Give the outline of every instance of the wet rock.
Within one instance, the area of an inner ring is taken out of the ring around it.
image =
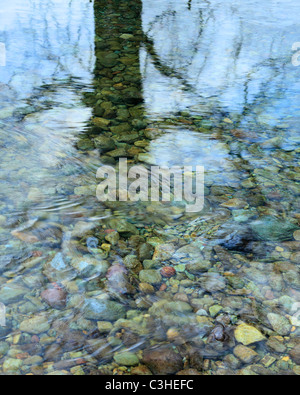
[[[147,243],[142,243],[138,248],[138,256],[140,260],[141,261],[143,262],[145,260],[151,260],[153,256],[154,250],[154,249],[151,245]]]
[[[236,328],[235,333],[235,337],[238,342],[244,344],[242,345],[246,346],[266,340],[265,336],[262,333],[252,326],[245,324],[241,324]]]
[[[113,151],[116,147],[114,140],[108,137],[102,136],[98,136],[98,137],[94,139],[94,141],[95,147],[99,149],[101,153],[110,152],[108,151]]]
[[[137,274],[143,269],[143,267],[142,265],[135,255],[129,255],[124,258],[124,266],[128,269]]]
[[[110,292],[114,293],[115,292],[119,294],[133,293],[133,288],[129,282],[128,277],[128,273],[127,269],[123,266],[119,264],[114,264],[114,265],[110,267],[107,273],[107,288]]]
[[[220,291],[226,288],[226,279],[220,275],[216,273],[208,273],[203,275],[200,279],[200,283],[202,288],[208,292],[212,292],[211,293]]]
[[[114,53],[109,53],[108,55],[105,51],[102,55],[98,51],[97,53],[97,58],[101,64],[103,66],[106,68],[111,68],[115,67],[118,63],[118,55]]]
[[[172,244],[161,244],[157,246],[156,245],[155,251],[153,256],[153,260],[165,261],[168,260],[174,255],[175,251],[175,246]]]
[[[91,339],[93,340],[88,340],[86,346],[88,352],[95,358],[100,361],[107,361],[112,359],[113,355],[112,347],[108,344],[107,340],[103,339]]]
[[[282,336],[287,336],[290,334],[292,327],[288,319],[280,315],[272,313],[269,313],[267,317],[272,327],[275,332]]]
[[[57,253],[53,259],[49,262],[45,264],[43,268],[43,272],[44,276],[48,278],[48,279],[51,283],[56,282],[61,282],[65,280],[69,280],[75,277],[75,275],[71,268],[69,267],[65,261],[64,257],[62,253]]]
[[[188,353],[189,357],[190,367],[197,370],[198,371],[202,371],[203,367],[203,358],[202,354],[201,349],[197,348],[198,347],[194,347],[190,349]]]
[[[297,363],[295,364],[300,365],[300,344],[297,344],[290,352],[290,356],[294,363]]]
[[[206,260],[202,260],[194,263],[190,263],[186,265],[186,270],[190,273],[196,275],[200,274],[198,273],[206,272],[212,267],[212,263],[210,261]]]
[[[108,321],[112,322],[125,317],[126,315],[126,311],[124,306],[116,302],[107,300],[89,299],[86,303],[83,314],[85,318],[98,321]]]
[[[8,343],[4,342],[0,342],[0,358],[1,358],[6,355],[9,350],[9,348],[10,348]]]
[[[13,303],[15,303],[22,299],[29,291],[28,289],[19,285],[11,283],[12,284],[6,284],[1,287],[0,292],[0,302],[4,303],[6,305]]]
[[[17,373],[23,364],[23,361],[19,359],[17,359],[9,358],[4,361],[3,366],[2,368],[4,373]]]
[[[209,310],[211,317],[215,317],[222,311],[223,307],[219,305],[213,305],[215,306],[211,306],[209,309]]]
[[[120,236],[118,232],[113,232],[115,231],[109,233],[109,234],[105,236],[105,240],[109,242],[112,246],[117,245],[120,239]]]
[[[138,235],[139,233],[138,229],[132,224],[123,219],[117,218],[113,218],[115,219],[110,220],[109,224],[111,229],[115,229],[118,233],[125,234],[134,235]]]
[[[25,332],[33,335],[37,335],[46,332],[50,329],[50,325],[46,316],[40,315],[23,321],[20,325],[20,331]]]
[[[231,369],[235,370],[240,368],[241,367],[241,363],[234,355],[230,354],[224,358],[224,363],[230,367]]]
[[[145,295],[150,295],[155,293],[155,290],[153,286],[147,283],[140,283],[139,286],[139,288],[141,292],[147,294]]]
[[[208,317],[204,316],[200,316],[198,317],[197,318],[197,324],[198,336],[202,338],[203,338],[208,335],[212,332],[214,328],[214,324],[212,320]]]
[[[98,330],[100,334],[105,334],[111,332],[111,331],[113,328],[113,326],[111,322],[105,321],[98,321],[97,324]]]
[[[101,130],[107,130],[109,125],[110,125],[111,121],[107,119],[99,117],[95,117],[92,122],[93,122],[94,125]],[[96,140],[100,142],[103,137],[104,139],[107,137],[103,136],[99,136],[94,140],[95,142],[96,147],[98,148],[96,144],[97,144]],[[98,140],[99,139],[101,140]]]
[[[31,234],[22,232],[14,231],[12,233],[13,236],[26,243],[30,244],[34,244],[39,242],[39,239],[35,236]]]
[[[222,204],[221,205],[221,206],[226,208],[238,210],[236,209],[242,209],[246,207],[248,203],[240,199],[236,198],[237,199],[232,199]]]
[[[300,241],[300,230],[298,230],[294,232],[293,236],[296,241]]]
[[[255,222],[251,224],[251,228],[253,232],[255,237],[260,240],[267,241],[276,241],[274,242],[282,241],[286,241],[293,240],[293,233],[298,230],[298,226],[291,222],[287,220],[280,220],[273,217],[265,217],[260,220]]]
[[[244,363],[249,364],[256,362],[259,358],[258,354],[250,348],[240,345],[234,348],[234,355],[238,358]]]
[[[140,281],[144,283],[148,283],[152,285],[157,285],[161,283],[162,281],[162,277],[160,273],[154,270],[142,270],[139,274]]]
[[[92,150],[94,147],[94,145],[92,141],[88,138],[82,138],[78,140],[77,144],[77,148],[80,150]]]
[[[183,369],[183,361],[181,356],[174,351],[172,347],[168,346],[163,346],[165,347],[160,347],[156,349],[145,350],[143,354],[142,362],[150,369],[153,374],[158,375],[166,375],[175,374]]]
[[[56,309],[60,309],[65,307],[66,305],[67,298],[67,294],[65,290],[57,285],[58,284],[53,284],[46,290],[41,293],[41,298],[50,306]]]
[[[35,355],[37,356],[28,357],[28,358],[24,360],[24,365],[27,366],[42,365],[44,361],[42,357]]]
[[[74,350],[78,351],[82,350],[83,347],[85,343],[85,337],[82,331],[76,330],[70,330],[69,324],[65,332],[59,333],[60,343],[65,353],[66,352],[73,352]]]
[[[246,227],[242,227],[244,228],[239,228],[236,230],[232,232],[231,230],[225,229],[220,229],[220,236],[225,239],[220,241],[220,245],[229,250],[246,252],[244,251],[247,250],[247,249],[250,243],[253,241],[254,237],[252,231]]]
[[[60,344],[55,343],[46,348],[44,358],[45,362],[58,362],[61,358],[64,352]]]
[[[139,365],[138,367],[135,367],[131,369],[131,375],[140,375],[144,376],[148,375],[152,375],[152,373],[147,367],[143,365]]]
[[[160,272],[162,276],[162,277],[169,278],[176,276],[176,272],[175,268],[168,266],[163,268],[162,268]]]
[[[135,353],[127,352],[121,352],[114,355],[114,359],[117,364],[121,366],[135,366],[139,364],[139,360]]]
[[[77,258],[72,259],[71,265],[77,272],[80,276],[84,277],[88,277],[94,275],[103,276],[107,273],[109,266],[108,262],[104,260],[98,260],[91,257],[85,256],[84,256],[80,258],[75,257]]]
[[[270,338],[266,344],[269,350],[274,351],[278,353],[285,353],[287,348],[286,347],[283,342],[279,341],[278,339],[274,337],[270,337]]]

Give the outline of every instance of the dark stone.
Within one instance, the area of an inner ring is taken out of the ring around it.
[[[63,351],[61,345],[55,343],[51,345],[45,350],[44,362],[56,362],[60,360],[63,354]]]
[[[164,346],[156,349],[151,349],[144,351],[142,360],[145,365],[151,370],[153,374],[158,375],[168,375],[175,374],[183,369],[183,361],[181,356],[174,351],[172,347],[168,346]]]
[[[87,341],[87,345],[86,346],[87,350],[92,356],[98,360],[103,361],[103,360],[107,361],[112,359],[113,355],[113,351],[111,347],[106,340],[102,339],[93,339]]]
[[[291,359],[298,365],[300,365],[300,343],[296,345],[290,352]]]

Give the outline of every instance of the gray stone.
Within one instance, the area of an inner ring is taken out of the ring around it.
[[[23,365],[23,361],[19,359],[16,359],[10,358],[6,360],[5,360],[3,364],[3,372],[6,373],[14,373],[18,372],[22,365]]]
[[[0,342],[0,358],[1,358],[8,352],[9,348],[9,344],[5,342]]]
[[[287,220],[281,220],[271,217],[265,217],[258,221],[255,221],[251,226],[253,232],[257,239],[267,241],[276,241],[274,242],[282,241],[286,241],[293,240],[293,234],[299,227],[293,223]]]
[[[112,322],[126,317],[126,312],[125,307],[119,303],[112,301],[106,300],[90,299],[86,301],[86,302],[83,314],[86,319],[101,321],[108,321]]]
[[[132,224],[128,222],[124,219],[119,218],[115,218],[109,221],[109,225],[111,229],[115,229],[118,233],[127,233],[133,235],[138,235],[139,233],[138,229]]]
[[[243,362],[247,364],[250,364],[257,361],[258,359],[259,358],[257,353],[253,350],[252,349],[242,345],[238,345],[234,350],[234,355],[238,358]]]
[[[1,287],[0,292],[0,302],[4,303],[5,305],[17,302],[21,300],[29,291],[28,289],[19,285],[11,283],[12,284],[6,284]]]
[[[139,274],[140,280],[141,282],[146,283],[153,285],[156,285],[161,283],[162,281],[162,277],[160,273],[158,271],[154,270],[142,270]]]
[[[186,265],[186,269],[188,272],[196,275],[203,272],[207,272],[212,266],[211,262],[206,260],[202,260],[197,262],[188,264]]]
[[[203,275],[200,279],[200,281],[202,288],[208,292],[217,292],[222,290],[226,288],[226,282],[225,278],[220,275],[216,273],[208,273]]]
[[[284,317],[280,315],[272,313],[269,313],[267,317],[272,327],[275,332],[282,336],[287,336],[290,334],[292,327],[289,321]]]
[[[40,315],[23,321],[20,325],[20,330],[27,333],[31,334],[36,335],[46,332],[50,329],[50,325],[46,316],[42,315]]]
[[[114,150],[116,147],[114,140],[108,137],[104,136],[99,136],[94,139],[94,143],[96,148],[100,149],[101,152],[106,152]]]

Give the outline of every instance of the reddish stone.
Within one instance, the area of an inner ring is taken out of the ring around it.
[[[166,291],[167,287],[167,285],[166,284],[162,284],[159,290],[161,292],[162,292]]]
[[[175,276],[176,274],[176,270],[172,267],[169,266],[167,267],[162,268],[161,273],[162,276],[166,278],[170,278]]]
[[[29,354],[27,353],[20,353],[16,355],[16,358],[20,360],[24,360],[28,358],[29,356]]]
[[[76,360],[76,365],[82,365],[87,363],[87,361],[85,359],[81,358]]]
[[[33,251],[32,254],[33,257],[42,257],[43,255],[44,254],[40,251]]]
[[[51,287],[46,290],[42,292],[41,297],[48,305],[56,309],[64,308],[66,305],[67,293],[60,287],[56,283],[51,285]]]

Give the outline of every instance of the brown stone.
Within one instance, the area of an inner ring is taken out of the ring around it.
[[[41,298],[50,306],[56,309],[64,308],[66,306],[67,294],[63,289],[56,285],[55,285],[50,288],[49,288],[41,293]]]
[[[145,365],[151,370],[153,374],[158,375],[164,375],[175,374],[183,369],[183,361],[181,356],[174,351],[172,347],[166,346],[158,348],[154,349],[151,349],[144,351],[142,360]]]
[[[290,352],[291,359],[298,365],[300,365],[300,343],[294,347]]]

